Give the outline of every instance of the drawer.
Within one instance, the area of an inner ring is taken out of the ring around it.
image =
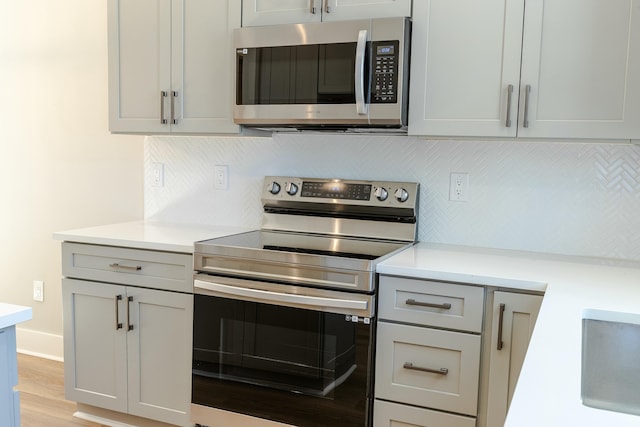
[[[482,329],[482,323],[484,307],[484,288],[482,287],[397,277],[381,276],[379,290],[379,318],[422,325],[480,333]]]
[[[193,293],[193,276],[192,255],[159,251],[63,242],[62,247],[62,272],[65,277],[152,288],[173,291]]]
[[[375,397],[398,402],[474,416],[477,415],[478,392],[480,361],[481,339],[479,335],[379,322],[377,338]],[[446,369],[446,373],[442,373],[441,369]]]
[[[376,400],[374,404],[373,427],[398,427],[402,426],[429,427],[476,427],[476,419],[472,417],[463,416],[436,411],[388,402],[384,401]]]

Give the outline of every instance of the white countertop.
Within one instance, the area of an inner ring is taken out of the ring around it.
[[[32,316],[32,308],[30,307],[15,305],[4,303],[0,303],[0,330],[17,324],[26,321],[31,320]]]
[[[472,283],[546,292],[507,418],[505,427],[544,427],[563,426],[598,427],[606,426],[627,427],[640,427],[640,417],[583,406],[580,399],[582,316],[583,310],[589,308],[640,314],[640,263],[593,259],[421,243],[380,263],[378,273],[441,280]]]
[[[83,243],[127,247],[143,249],[188,253],[193,253],[193,242],[249,231],[249,228],[183,224],[146,221],[135,221],[57,232],[52,235],[58,240]]]

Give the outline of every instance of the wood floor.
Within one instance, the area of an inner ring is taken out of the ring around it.
[[[58,427],[73,426],[100,427],[100,425],[73,417],[75,409],[75,403],[64,400],[63,373],[63,363],[35,357],[19,354],[18,359],[19,381],[17,389],[20,391],[21,427]]]

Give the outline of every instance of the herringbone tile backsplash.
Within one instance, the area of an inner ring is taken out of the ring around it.
[[[640,261],[640,145],[565,142],[479,141],[425,140],[413,137],[373,135],[307,134],[276,134],[273,138],[219,137],[147,137],[145,143],[145,218],[153,220],[259,227],[261,222],[260,190],[264,175],[272,175],[415,181],[421,184],[418,240],[432,242],[622,259]],[[469,202],[448,201],[450,172],[465,172],[469,174]],[[214,190],[213,165],[229,165],[229,190]],[[163,163],[165,174],[164,188],[151,187],[151,165],[154,161]]]

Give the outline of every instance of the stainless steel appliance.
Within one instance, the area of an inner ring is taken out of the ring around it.
[[[418,183],[279,177],[265,177],[262,196],[264,210],[263,229],[195,243],[195,281],[192,416],[194,423],[213,427],[221,409],[303,427],[370,427],[373,401],[373,368],[376,309],[376,263],[414,243],[417,229]]]
[[[234,122],[248,126],[312,128],[348,128],[355,127],[378,128],[403,128],[407,123],[410,22],[409,18],[384,18],[366,20],[282,25],[240,28],[234,31],[234,44],[236,52],[236,101],[234,109]]]

